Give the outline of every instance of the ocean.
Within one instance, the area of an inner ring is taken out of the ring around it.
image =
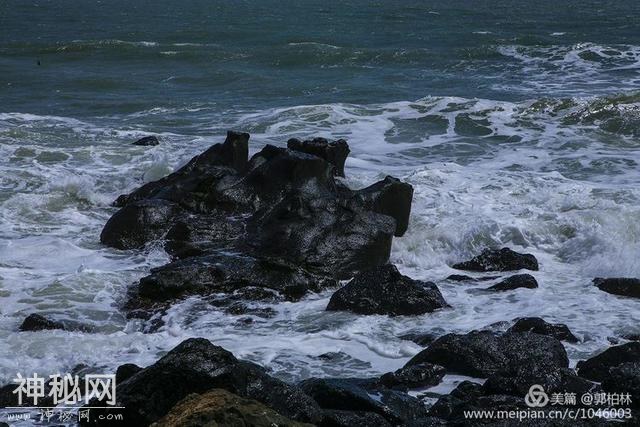
[[[291,382],[314,376],[368,376],[399,368],[422,347],[399,336],[414,332],[440,334],[503,326],[516,317],[535,316],[566,324],[583,341],[565,345],[573,364],[630,333],[640,333],[638,302],[605,293],[592,286],[593,277],[640,276],[640,3],[636,1],[291,1],[7,1],[0,2],[0,384],[8,383],[18,374],[69,372],[80,363],[108,373],[125,362],[147,366],[187,337],[204,337],[242,357],[268,367],[277,376]],[[167,174],[224,137],[228,129],[250,132],[252,154],[268,143],[283,146],[290,137],[346,138],[352,151],[346,165],[347,183],[357,189],[391,174],[412,184],[415,191],[409,231],[393,242],[391,261],[410,278],[435,281],[452,309],[411,317],[364,316],[324,311],[332,291],[274,305],[275,317],[256,319],[249,325],[192,297],[171,308],[160,331],[145,334],[140,320],[127,320],[120,308],[128,286],[170,259],[158,243],[142,250],[120,251],[99,244],[100,229],[116,210],[110,204],[117,196]],[[471,287],[445,281],[453,263],[473,257],[485,247],[503,247],[534,254],[540,262],[539,287],[489,295]],[[93,331],[17,332],[18,325],[32,311],[89,326]],[[153,134],[162,142],[156,147],[133,146],[134,139]]]

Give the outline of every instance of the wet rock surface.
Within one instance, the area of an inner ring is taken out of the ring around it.
[[[39,314],[35,313],[25,318],[19,327],[19,331],[29,331],[52,330],[57,329],[61,330],[65,330],[65,326],[62,322],[51,320]]]
[[[223,389],[238,396],[255,400],[269,407],[284,416],[297,421],[315,423],[319,422],[322,418],[320,409],[316,403],[299,389],[269,376],[263,368],[252,363],[238,360],[228,351],[212,344],[207,339],[193,338],[181,343],[154,364],[138,372],[127,380],[117,386],[117,406],[121,406],[125,409],[93,410],[94,415],[91,422],[84,425],[109,425],[106,421],[101,422],[98,415],[121,411],[130,425],[148,425],[164,416],[181,400],[193,393],[202,393],[215,388]],[[101,406],[100,402],[93,400],[89,406]]]
[[[532,275],[528,274],[520,274],[518,275],[511,276],[488,288],[489,291],[497,291],[495,292],[506,291],[521,288],[526,288],[530,289],[537,288],[538,284],[536,280]]]
[[[578,375],[591,380],[600,382],[607,380],[611,369],[626,363],[635,363],[640,362],[640,342],[631,342],[626,344],[611,347],[596,355],[584,361],[577,362]]]
[[[518,318],[513,326],[507,332],[531,332],[539,334],[552,336],[559,340],[574,343],[579,342],[578,338],[574,335],[566,325],[562,324],[552,324],[547,322],[541,318],[535,317]]]
[[[327,306],[327,311],[349,311],[360,314],[413,315],[428,313],[448,306],[435,284],[428,282],[417,281],[401,274],[394,265],[389,264],[358,273],[348,284],[334,293]]]
[[[160,303],[190,295],[235,291],[244,287],[262,287],[276,291],[286,300],[293,300],[335,284],[334,279],[345,279],[360,271],[386,265],[393,236],[401,236],[407,229],[413,191],[411,186],[390,177],[361,190],[351,190],[334,177],[343,173],[344,161],[350,149],[343,140],[330,142],[321,138],[306,141],[290,140],[287,149],[268,145],[248,160],[248,133],[229,132],[224,144],[216,144],[167,177],[146,184],[129,194],[120,196],[114,204],[121,208],[108,221],[101,234],[102,243],[121,249],[139,248],[159,239],[176,261],[154,270],[133,289],[126,307],[131,310],[153,307],[158,308]]]
[[[159,141],[157,137],[155,136],[147,136],[139,139],[132,143],[133,145],[142,146],[154,146],[159,145]]]
[[[640,298],[640,279],[634,278],[597,278],[592,281],[596,287],[603,291],[611,294],[635,298]]]
[[[513,332],[501,334],[496,334],[490,331],[473,331],[467,334],[447,334],[437,339],[426,348],[411,359],[406,366],[410,366],[426,362],[440,365],[446,368],[448,372],[461,374],[475,377],[486,378],[499,371],[508,369],[523,365],[532,367],[537,366],[567,368],[569,363],[566,352],[561,342],[552,337],[533,333]]]
[[[434,386],[440,383],[446,372],[445,368],[441,366],[428,363],[422,363],[414,365],[408,366],[389,373],[385,374],[380,377],[380,383],[389,388],[405,390]]]
[[[524,254],[516,252],[508,248],[503,248],[498,250],[486,249],[481,252],[481,254],[468,261],[455,264],[451,268],[462,270],[479,272],[496,271],[511,271],[525,269],[536,271],[538,270],[538,263],[536,257],[530,254]]]
[[[623,363],[610,369],[608,375],[602,382],[602,388],[609,393],[628,393],[631,398],[631,407],[636,408],[640,408],[640,361]]]

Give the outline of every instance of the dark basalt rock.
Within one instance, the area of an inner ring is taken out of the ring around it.
[[[428,363],[422,363],[420,364],[404,367],[393,372],[382,375],[379,380],[385,387],[404,390],[434,386],[440,383],[447,370],[441,366]]]
[[[357,411],[331,410],[324,410],[323,412],[324,418],[318,427],[369,427],[373,426],[380,427],[391,427],[392,425],[383,417],[375,412]]]
[[[640,279],[634,278],[597,278],[592,281],[596,287],[605,292],[616,295],[636,298],[640,298]]]
[[[154,364],[140,371],[126,381],[116,386],[117,405],[125,409],[91,410],[91,420],[82,425],[110,425],[110,420],[99,419],[99,415],[122,413],[128,425],[148,425],[166,415],[176,403],[193,393],[202,393],[215,388],[223,389],[238,396],[258,401],[286,417],[303,422],[318,423],[322,417],[321,411],[315,402],[299,389],[269,376],[263,368],[252,363],[238,360],[229,352],[201,338],[192,338],[181,343]],[[90,401],[89,406],[101,406],[101,402],[94,400]]]
[[[314,155],[323,159],[335,166],[334,174],[339,176],[344,177],[344,165],[347,157],[350,152],[349,146],[346,141],[342,139],[330,142],[324,138],[315,138],[303,141],[292,137],[287,143],[287,147],[292,150]]]
[[[116,384],[122,383],[143,369],[135,364],[125,364],[118,367],[116,371]]]
[[[630,406],[634,408],[640,408],[640,362],[627,362],[612,368],[609,371],[609,375],[602,381],[602,387],[606,392],[613,393],[626,393],[630,394],[631,400]]]
[[[586,393],[595,393],[602,390],[597,385],[585,379],[580,377],[571,369],[552,367],[533,365],[535,366],[512,366],[489,377],[482,387],[483,393],[488,394],[494,394],[511,395],[523,397],[528,393],[531,386],[536,384],[542,386],[547,394],[558,393],[575,393],[578,397]]]
[[[426,416],[426,409],[420,401],[402,392],[381,387],[375,379],[341,378],[312,378],[299,383],[300,388],[315,400],[325,410],[335,410],[369,412],[377,413],[393,424],[403,424],[411,420]]]
[[[406,229],[411,206],[412,187],[390,177],[363,190],[353,191],[335,179],[335,172],[343,163],[349,148],[343,140],[332,143],[316,140],[290,143],[291,150],[268,145],[247,161],[249,134],[229,132],[224,144],[216,144],[167,177],[144,185],[130,194],[119,197],[115,204],[121,208],[107,223],[101,235],[101,242],[120,249],[138,248],[153,240],[163,240],[168,252],[180,260],[154,272],[140,283],[140,296],[157,301],[197,293],[210,293],[222,287],[234,290],[249,283],[253,286],[265,286],[283,293],[288,300],[319,288],[296,279],[284,281],[294,286],[277,285],[275,281],[281,279],[268,271],[286,265],[285,270],[297,269],[281,276],[308,276],[315,275],[344,279],[352,277],[355,272],[387,263],[394,234],[401,235]],[[224,283],[212,276],[208,263],[214,257],[224,257],[224,264],[233,266],[224,271]],[[175,268],[173,283],[158,278]],[[263,263],[270,265],[267,269],[252,267]],[[268,278],[259,278],[266,270]],[[238,257],[232,262],[230,253]]]
[[[141,138],[132,143],[134,144],[132,145],[145,146],[155,146],[159,145],[159,141],[157,137],[155,136],[147,136],[142,138]]]
[[[172,219],[178,215],[181,210],[177,204],[166,200],[157,199],[135,201],[126,205],[109,219],[102,232],[100,238],[102,243],[119,249],[130,249],[142,247],[146,243],[152,240],[161,238],[170,228]]]
[[[539,334],[552,336],[559,340],[574,343],[579,342],[578,338],[572,333],[566,325],[562,324],[552,324],[547,322],[540,318],[534,317],[529,317],[516,319],[515,324],[507,332],[531,332]]]
[[[414,315],[427,313],[448,306],[434,283],[417,281],[401,274],[394,265],[389,264],[359,273],[346,285],[333,294],[327,307],[327,311],[334,311],[345,310],[360,314]]]
[[[518,274],[510,277],[494,285],[489,287],[488,290],[493,291],[504,291],[511,290],[519,288],[527,288],[531,289],[539,287],[536,279],[532,275],[526,274]]]
[[[61,330],[65,330],[65,325],[61,322],[50,320],[43,316],[39,314],[34,313],[25,318],[19,328],[20,331],[29,331],[52,330],[57,329]]]
[[[215,389],[202,394],[191,394],[176,404],[166,416],[151,426],[154,427],[210,427],[233,426],[269,427],[312,427],[312,424],[302,423],[291,420],[281,415],[255,400],[242,398],[222,389]]]
[[[640,342],[632,342],[622,345],[611,347],[599,354],[585,361],[581,361],[577,363],[578,374],[583,377],[591,380],[601,382],[609,378],[609,374],[611,369],[619,366],[625,363],[629,363],[640,362]]]
[[[426,362],[444,366],[449,372],[478,377],[488,377],[499,371],[520,365],[529,366],[541,366],[563,368],[568,367],[568,360],[566,352],[560,341],[552,337],[531,333],[505,333],[501,335],[497,335],[489,331],[473,331],[464,335],[448,334],[439,338],[411,359],[406,366],[410,366]]]
[[[536,258],[530,254],[524,254],[518,253],[508,248],[503,248],[498,250],[486,249],[479,255],[468,261],[455,264],[451,267],[461,270],[481,272],[494,271],[510,271],[524,269],[538,271],[538,263]]]

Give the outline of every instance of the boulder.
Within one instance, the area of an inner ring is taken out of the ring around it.
[[[120,412],[129,425],[148,425],[162,418],[180,401],[192,393],[200,394],[215,388],[223,389],[241,397],[256,400],[288,418],[303,422],[316,423],[321,420],[321,412],[316,403],[299,389],[269,376],[263,368],[252,363],[238,360],[229,352],[201,338],[191,338],[181,343],[154,364],[140,371],[124,382],[117,385],[116,393],[117,405],[124,409],[91,410],[91,420],[83,425],[109,425],[107,420],[99,418],[106,415]],[[102,406],[100,402],[94,399],[87,406]]]
[[[40,314],[34,313],[26,317],[22,323],[19,327],[19,331],[33,331],[48,330],[52,330],[56,329],[65,330],[65,325],[61,322],[56,321],[48,319]]]
[[[597,278],[592,281],[596,287],[605,292],[616,295],[636,298],[640,298],[640,279],[634,278]]]
[[[414,365],[404,367],[393,372],[387,373],[381,376],[379,381],[386,387],[396,389],[405,390],[434,386],[440,383],[447,370],[441,366],[428,363],[421,363]]]
[[[325,410],[335,410],[365,412],[372,412],[380,415],[393,424],[403,424],[426,415],[426,410],[423,404],[417,399],[402,392],[381,387],[377,380],[373,379],[343,378],[312,378],[301,382],[299,386]]]
[[[390,216],[396,220],[396,226],[394,236],[399,237],[404,235],[408,227],[409,220],[413,195],[413,187],[391,176],[387,176],[384,180],[376,183],[355,193],[355,197],[363,202],[363,204],[373,211],[382,214]]]
[[[519,274],[517,275],[511,276],[498,283],[494,285],[489,287],[488,290],[493,291],[504,291],[511,290],[519,288],[527,288],[531,289],[539,287],[536,279],[532,275],[528,274]]]
[[[524,254],[518,253],[508,248],[503,248],[498,250],[486,249],[481,252],[481,254],[468,261],[455,264],[451,268],[462,270],[480,272],[495,271],[511,271],[525,269],[536,271],[538,270],[538,263],[536,257],[530,254]]]
[[[285,427],[312,427],[312,424],[297,422],[284,417],[266,406],[255,400],[243,398],[222,389],[214,389],[202,394],[190,394],[174,406],[168,414],[158,421],[152,424],[152,427],[211,427],[234,426],[270,427],[276,426]]]
[[[437,339],[426,348],[411,359],[406,366],[411,366],[426,362],[444,366],[448,372],[477,377],[486,378],[501,370],[507,369],[520,365],[564,368],[568,367],[568,360],[566,352],[560,341],[552,337],[533,333],[511,332],[497,335],[489,331],[473,331],[467,334],[447,334]]]
[[[319,157],[325,160],[334,166],[334,174],[338,176],[345,177],[344,166],[347,157],[350,152],[349,146],[346,141],[342,139],[330,142],[324,138],[315,138],[303,141],[293,138],[287,141],[287,147],[294,151],[299,151]]]
[[[575,343],[579,342],[578,338],[572,333],[566,325],[562,324],[551,324],[538,317],[517,318],[513,326],[507,332],[531,332],[539,334],[552,336],[559,340],[571,343]]]
[[[609,374],[602,382],[602,387],[606,392],[619,394],[624,393],[629,394],[631,398],[630,406],[634,408],[640,408],[640,362],[636,361],[637,362],[626,362],[610,369]],[[628,405],[620,405],[624,406]]]
[[[611,347],[585,361],[581,361],[577,363],[578,374],[583,377],[591,380],[601,382],[609,378],[610,370],[625,363],[631,363],[640,362],[640,342],[630,342],[625,344]]]
[[[116,384],[122,383],[127,380],[140,371],[144,369],[134,364],[128,363],[130,364],[125,364],[118,367],[116,371]]]
[[[132,143],[134,144],[132,145],[143,146],[155,146],[159,145],[159,141],[157,137],[155,136],[147,136],[142,138],[141,138]]]
[[[360,314],[406,315],[415,315],[427,313],[448,306],[434,283],[417,281],[401,274],[394,265],[388,264],[383,266],[358,273],[349,283],[332,295],[327,307],[327,311],[349,311]]]

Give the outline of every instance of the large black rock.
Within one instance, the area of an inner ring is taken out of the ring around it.
[[[502,291],[513,290],[519,288],[526,288],[530,289],[537,288],[538,284],[536,280],[532,275],[528,274],[519,274],[517,275],[511,276],[488,288],[488,290],[493,291]]]
[[[609,371],[609,375],[603,380],[602,385],[603,389],[611,394],[616,393],[619,395],[622,393],[628,393],[631,398],[630,406],[634,408],[640,408],[640,362],[627,362],[612,368]]]
[[[483,272],[492,271],[510,271],[524,269],[538,271],[538,263],[536,257],[530,254],[524,254],[518,253],[508,248],[503,248],[498,250],[486,249],[479,255],[468,261],[455,264],[451,267],[460,270]]]
[[[348,284],[334,293],[327,306],[327,311],[336,311],[343,310],[361,314],[412,315],[423,314],[448,306],[434,283],[417,281],[401,274],[394,265],[389,264],[358,273]]]
[[[64,330],[65,326],[62,322],[51,320],[37,313],[33,313],[26,317],[22,323],[19,328],[20,331],[31,331],[50,330],[57,329]]]
[[[585,361],[581,361],[577,363],[578,374],[583,377],[591,380],[600,382],[609,378],[610,370],[619,366],[625,363],[629,363],[640,362],[640,342],[631,342],[626,344],[611,347],[591,358]]]
[[[106,414],[122,413],[128,425],[148,425],[164,416],[177,403],[191,393],[201,393],[215,388],[224,389],[239,396],[256,400],[285,416],[303,422],[318,423],[322,418],[322,414],[317,404],[299,389],[269,376],[263,368],[255,364],[238,360],[229,352],[201,338],[192,338],[181,343],[154,364],[136,373],[127,380],[118,384],[116,389],[117,405],[124,409],[91,409],[89,422],[84,421],[84,425],[111,425]],[[100,402],[93,400],[88,406],[102,406]],[[100,415],[106,416],[100,420]]]
[[[570,330],[565,324],[552,324],[545,321],[541,318],[534,317],[518,318],[513,326],[507,332],[531,332],[539,334],[552,336],[559,340],[573,343],[577,343],[579,340]]]
[[[268,145],[248,160],[248,133],[229,132],[224,144],[216,144],[167,177],[144,185],[131,193],[119,197],[114,204],[122,208],[106,223],[101,235],[102,243],[121,249],[139,248],[154,240],[164,241],[168,252],[180,260],[155,271],[140,283],[139,290],[142,297],[157,301],[191,294],[233,290],[245,286],[261,286],[281,292],[287,300],[298,298],[307,292],[319,289],[317,276],[345,279],[360,271],[388,263],[392,238],[403,234],[407,227],[413,190],[410,186],[390,177],[363,190],[353,191],[334,178],[349,151],[345,141],[328,142],[321,140],[290,142],[288,149]],[[212,264],[223,265],[217,273],[210,268]]]
[[[640,298],[640,279],[634,278],[597,278],[592,281],[596,287],[603,291],[611,294],[636,298]]]
[[[393,372],[386,373],[380,377],[380,383],[389,388],[405,390],[434,386],[440,383],[447,370],[441,366],[428,363],[421,363],[419,364],[404,367]]]
[[[488,377],[500,371],[522,365],[531,367],[536,366],[563,368],[568,367],[568,360],[566,351],[560,341],[552,337],[533,333],[527,333],[513,332],[497,335],[489,331],[473,331],[465,335],[453,334],[447,334],[437,339],[426,348],[411,359],[406,366],[427,362],[443,366],[450,372],[477,377]]]

